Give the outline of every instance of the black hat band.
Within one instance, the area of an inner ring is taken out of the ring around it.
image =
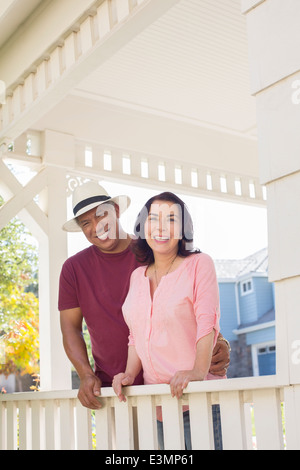
[[[74,216],[76,217],[76,214],[82,209],[87,206],[96,202],[103,202],[111,199],[111,197],[109,196],[95,196],[86,199],[77,204],[74,208],[73,211]]]

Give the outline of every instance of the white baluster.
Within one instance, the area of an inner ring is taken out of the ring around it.
[[[138,427],[139,443],[139,450],[154,450],[158,448],[157,437],[156,412],[156,409],[154,401],[154,397],[148,396],[142,396],[137,398]]]
[[[213,450],[214,448],[213,430],[212,415],[212,407],[210,394],[202,393],[189,394],[190,423],[191,428],[192,450]]]

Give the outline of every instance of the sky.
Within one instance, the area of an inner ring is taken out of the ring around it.
[[[266,208],[219,201],[205,198],[183,195],[179,191],[175,193],[186,203],[192,216],[194,227],[194,242],[195,246],[215,259],[242,259],[268,246],[267,219],[267,213]],[[125,194],[131,198],[131,205],[122,216],[121,221],[123,227],[128,233],[132,233],[132,229],[137,215],[146,201],[160,191],[104,181],[99,181],[112,197]],[[68,239],[69,257],[89,245],[82,233],[70,234]],[[72,218],[71,198],[68,199],[68,218]]]

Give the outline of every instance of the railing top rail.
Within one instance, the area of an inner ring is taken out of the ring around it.
[[[238,378],[223,380],[213,380],[201,382],[191,382],[185,391],[186,394],[201,392],[206,393],[212,392],[243,391],[259,389],[281,388],[284,384],[279,384],[276,376],[265,376],[261,377],[256,377]],[[56,391],[47,391],[31,392],[7,394],[0,395],[0,402],[5,402],[29,400],[31,401],[38,400],[73,399],[77,398],[78,390],[58,390]],[[154,385],[133,386],[125,388],[125,393],[127,396],[166,395],[170,394],[170,389],[168,384],[156,384]],[[101,394],[103,398],[114,397],[115,395],[112,387],[101,389]]]

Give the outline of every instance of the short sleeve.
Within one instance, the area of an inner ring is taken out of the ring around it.
[[[72,264],[67,260],[64,264],[61,271],[59,283],[59,291],[58,308],[60,311],[79,307],[79,303],[77,294],[76,283],[76,278],[73,269]]]
[[[215,338],[214,343],[215,345],[220,330],[219,321],[220,317],[219,296],[219,291],[215,267],[212,259],[207,254],[202,254],[197,257],[195,268],[194,297],[194,309],[197,325],[197,341],[215,330]]]

